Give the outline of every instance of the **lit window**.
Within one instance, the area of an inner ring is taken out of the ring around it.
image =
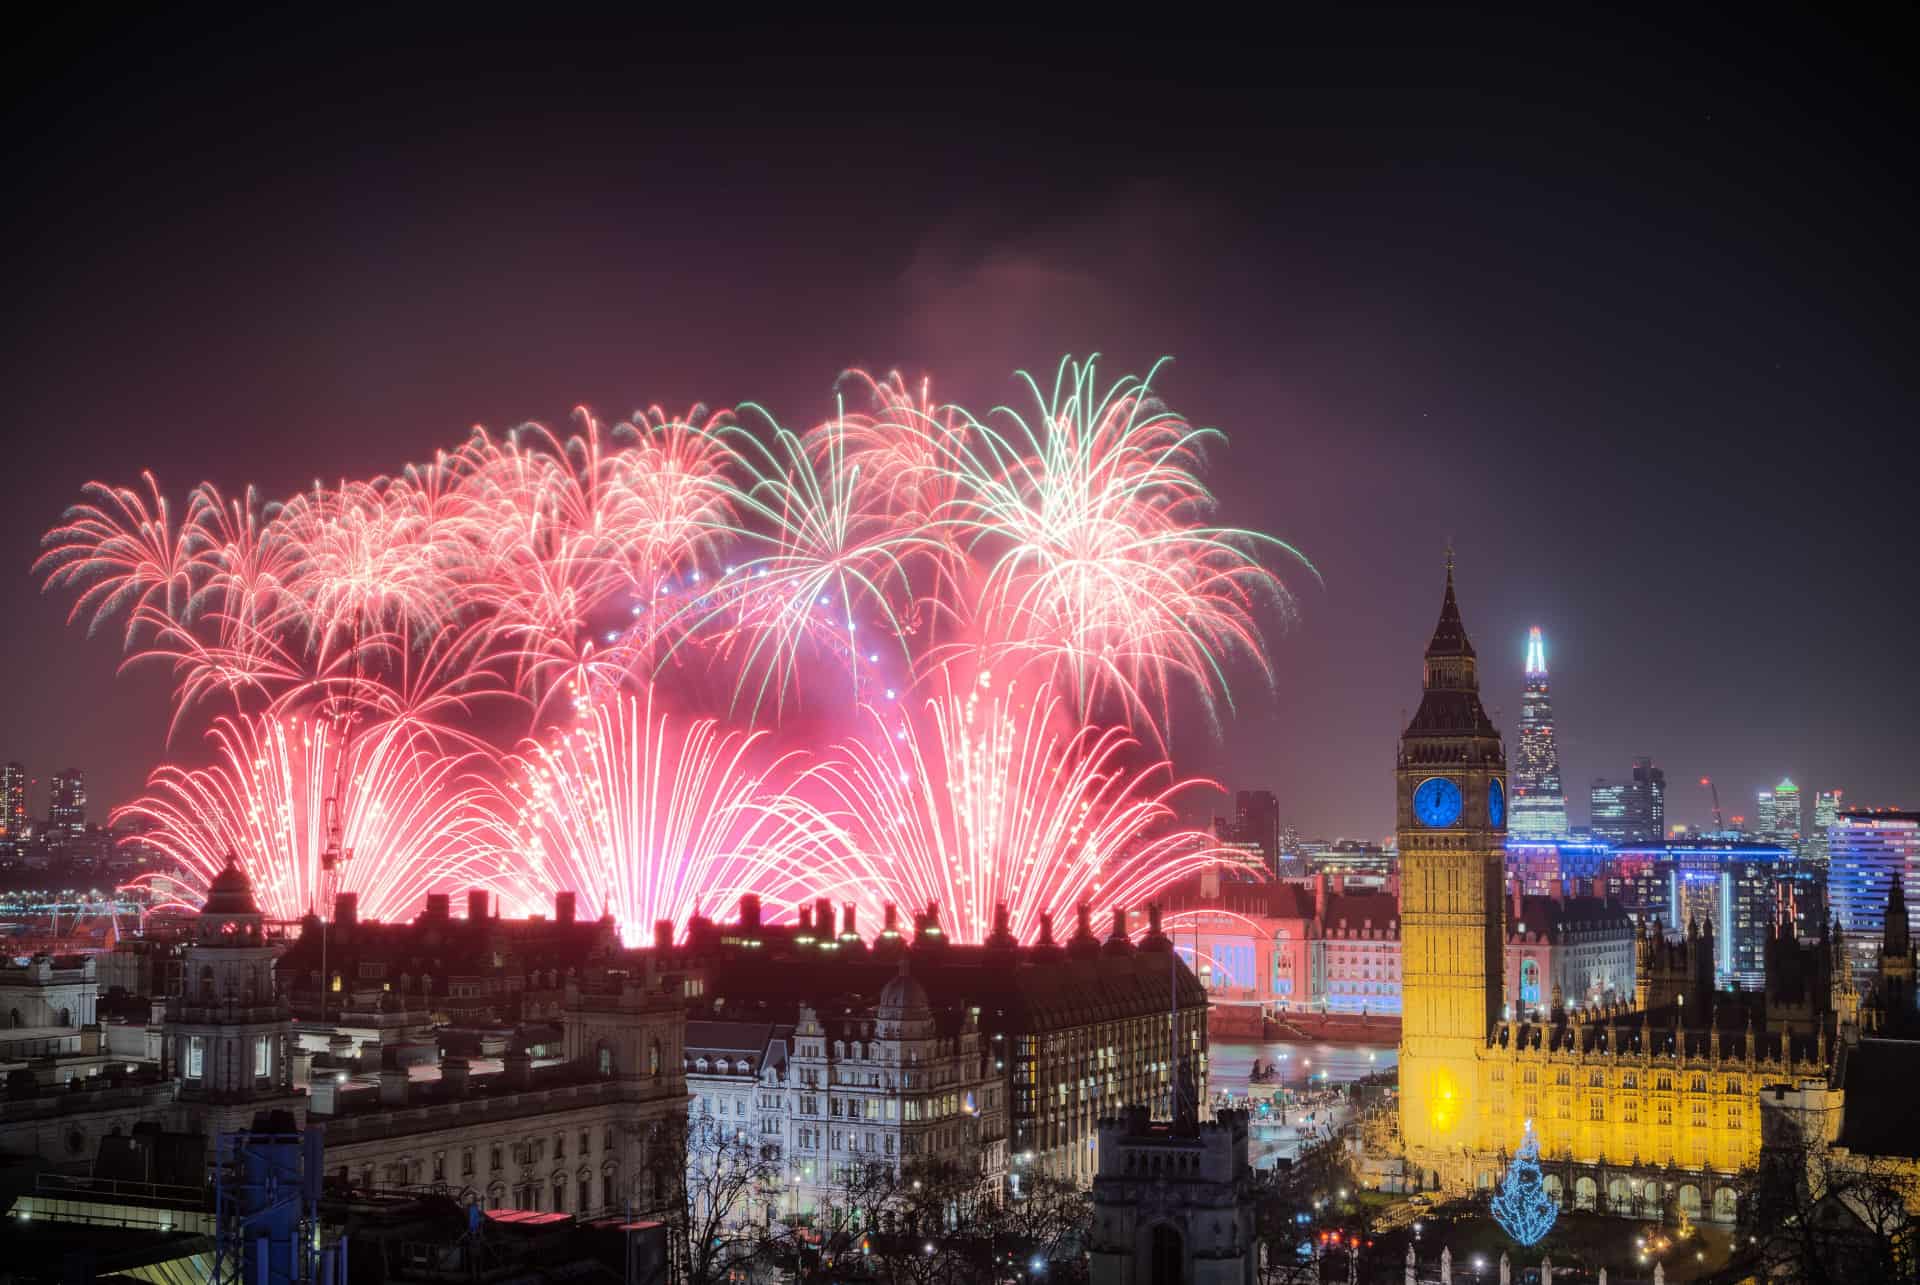
[[[188,1038],[187,1055],[187,1078],[199,1079],[204,1075],[205,1039],[201,1036],[192,1036]]]
[[[272,1035],[259,1035],[254,1040],[254,1076],[265,1077],[269,1075],[271,1070],[271,1057]]]

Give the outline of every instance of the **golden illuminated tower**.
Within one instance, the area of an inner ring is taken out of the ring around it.
[[[1479,699],[1475,657],[1456,606],[1451,552],[1441,614],[1425,657],[1423,695],[1419,709],[1402,735],[1396,770],[1403,962],[1400,1123],[1409,1161],[1425,1179],[1452,1186],[1472,1181],[1466,1151],[1479,1145],[1486,1104],[1479,1101],[1480,1056],[1500,1014],[1503,947],[1502,896],[1506,815],[1506,763],[1502,741]]]

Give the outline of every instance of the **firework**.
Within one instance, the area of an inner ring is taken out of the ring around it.
[[[1123,378],[1102,392],[1093,363],[1062,362],[1049,393],[1023,375],[1040,412],[1034,422],[1005,407],[993,415],[1001,429],[979,421],[949,457],[965,482],[946,512],[968,554],[984,568],[973,635],[993,664],[1036,663],[1059,682],[1082,714],[1090,714],[1104,698],[1115,697],[1137,727],[1163,730],[1176,685],[1193,691],[1210,717],[1227,691],[1224,665],[1230,655],[1241,654],[1269,673],[1255,610],[1262,601],[1284,609],[1288,601],[1283,585],[1255,556],[1255,547],[1268,544],[1297,559],[1297,551],[1267,536],[1205,524],[1215,499],[1198,477],[1204,443],[1218,434],[1194,428],[1155,400],[1149,379]]]
[[[1079,904],[1138,905],[1169,884],[1219,859],[1210,836],[1177,827],[1172,804],[1180,794],[1212,783],[1176,779],[1164,760],[1138,772],[1124,765],[1135,744],[1127,732],[1071,722],[1060,696],[1010,686],[1002,690],[984,673],[962,687],[953,682],[904,717],[897,708],[867,709],[865,735],[847,742],[808,775],[842,829],[840,852],[826,872],[836,894],[877,911],[885,902],[916,911],[937,902],[948,937],[978,943],[990,932],[996,907],[1005,904],[1014,936],[1029,941],[1038,935],[1042,913],[1064,923]]]
[[[956,937],[978,941],[1004,901],[1021,937],[1082,902],[1135,903],[1218,856],[1203,836],[1174,825],[1173,804],[1191,787],[1163,762],[1137,769],[1187,694],[1211,720],[1232,703],[1224,675],[1235,657],[1267,670],[1260,622],[1289,601],[1263,556],[1288,545],[1215,524],[1202,451],[1214,439],[1160,404],[1147,377],[1100,386],[1093,365],[1063,362],[1049,390],[1026,378],[1038,413],[975,415],[934,399],[929,382],[848,372],[835,414],[800,434],[764,413],[645,410],[608,431],[582,410],[566,436],[535,424],[466,440],[396,474],[317,484],[280,502],[198,486],[175,515],[150,473],[134,488],[95,483],[46,539],[35,569],[91,630],[122,620],[126,661],[173,667],[175,731],[209,705],[216,762],[202,771],[161,767],[136,805],[180,870],[168,887],[189,903],[233,853],[276,914],[321,910],[320,855],[335,838],[362,851],[339,874],[370,915],[407,914],[429,887],[490,882],[522,910],[566,889],[614,916],[629,941],[749,890],[778,910],[818,891],[917,909],[938,901]],[[804,706],[807,730],[844,743],[810,767],[787,750]],[[668,682],[685,714],[655,706]]]
[[[337,891],[357,893],[361,913],[373,919],[403,920],[417,911],[427,893],[492,882],[503,871],[488,863],[476,829],[482,818],[464,757],[443,753],[399,723],[347,742],[330,719],[294,716],[256,719],[218,718],[208,733],[216,761],[204,770],[162,766],[151,775],[146,795],[115,812],[114,822],[138,818],[147,827],[137,840],[168,858],[171,869],[142,877],[156,893],[156,904],[198,909],[213,878],[233,859],[246,873],[267,916],[287,920],[323,910],[334,880],[321,884],[336,806],[344,858],[339,865]],[[353,785],[339,801],[333,797],[342,781]]]
[[[717,592],[697,598],[681,613],[690,635],[709,634],[715,639],[715,657],[736,676],[735,700],[755,715],[769,699],[779,708],[793,690],[801,663],[814,654],[844,662],[852,679],[848,691],[858,699],[863,673],[878,648],[904,660],[902,610],[910,596],[906,559],[927,544],[914,525],[876,503],[876,494],[860,484],[858,466],[847,461],[848,435],[838,419],[803,437],[767,418],[769,442],[738,427],[729,431],[742,478],[730,497],[743,522],[732,532],[740,546],[737,569]]]
[[[651,689],[643,696],[620,694],[592,705],[576,726],[524,744],[506,759],[487,811],[492,829],[483,846],[506,854],[518,876],[507,902],[528,907],[550,903],[555,892],[575,891],[586,908],[611,915],[629,945],[649,939],[657,920],[683,924],[703,907],[712,909],[748,891],[763,895],[774,909],[793,905],[802,895],[803,860],[830,837],[825,823],[788,791],[799,759],[771,752],[768,733],[727,731],[711,718],[676,718],[656,708]]]
[[[34,574],[45,574],[47,587],[78,590],[68,621],[87,616],[89,633],[123,610],[128,617],[125,646],[134,648],[141,625],[185,611],[192,598],[195,526],[174,526],[168,502],[151,471],[142,473],[147,492],[95,482],[86,486],[87,499],[69,511],[64,522],[43,537],[44,550],[34,564]]]

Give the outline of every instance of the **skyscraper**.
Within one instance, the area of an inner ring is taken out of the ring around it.
[[[1832,830],[1828,883],[1828,899],[1858,973],[1864,975],[1871,967],[1882,936],[1891,882],[1901,880],[1906,900],[1911,904],[1920,892],[1920,811],[1840,810]]]
[[[1664,802],[1666,783],[1663,769],[1656,766],[1650,758],[1636,758],[1633,763],[1629,804],[1629,819],[1634,826],[1647,835],[1646,839],[1637,841],[1657,842],[1666,838]]]
[[[7,763],[0,771],[0,839],[19,840],[24,837],[26,828],[27,791],[29,780],[25,767],[17,761]]]
[[[1236,838],[1240,841],[1258,844],[1269,870],[1274,869],[1280,850],[1280,826],[1277,797],[1270,790],[1242,790],[1237,793]]]
[[[1536,626],[1529,630],[1520,728],[1512,768],[1514,798],[1509,830],[1517,838],[1564,837],[1568,832],[1568,818],[1561,780],[1542,630]]]
[[[1797,856],[1802,838],[1802,813],[1799,787],[1789,778],[1784,778],[1771,792],[1772,808],[1770,827],[1763,835],[1763,840],[1781,845]],[[1763,813],[1761,818],[1763,825],[1769,824],[1767,814]]]
[[[1825,868],[1830,862],[1830,831],[1835,824],[1842,805],[1843,790],[1836,788],[1818,792],[1814,803],[1812,823],[1804,848],[1806,858],[1818,867]]]
[[[1594,780],[1590,794],[1590,828],[1594,839],[1618,845],[1657,843],[1664,838],[1665,773],[1648,758],[1635,758],[1628,781]]]
[[[51,828],[75,834],[85,831],[86,796],[83,772],[77,768],[53,774],[50,784],[49,820]]]
[[[1590,828],[1593,839],[1618,845],[1630,842],[1627,825],[1626,786],[1618,782],[1596,779],[1590,787]]]

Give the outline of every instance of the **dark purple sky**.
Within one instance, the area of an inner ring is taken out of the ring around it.
[[[1343,29],[1290,10],[1284,31],[1052,31],[695,31],[576,16],[500,25],[467,8],[369,17],[190,19],[29,31],[6,53],[5,384],[12,447],[3,474],[0,756],[89,770],[97,802],[123,801],[164,751],[160,677],[115,680],[115,641],[81,636],[26,575],[39,536],[91,476],[126,481],[151,465],[177,495],[203,477],[283,494],[313,477],[392,470],[482,423],[559,422],[581,401],[616,419],[640,404],[761,400],[795,424],[819,417],[846,366],[931,372],[945,396],[983,406],[1012,393],[1008,373],[1099,348],[1115,375],[1169,352],[1168,400],[1231,437],[1214,470],[1226,520],[1280,534],[1314,557],[1326,586],[1295,572],[1299,619],[1274,641],[1277,692],[1249,684],[1222,742],[1191,726],[1176,738],[1183,767],[1278,790],[1284,814],[1312,832],[1380,835],[1391,825],[1390,756],[1440,598],[1441,548],[1457,545],[1463,610],[1504,729],[1517,719],[1526,625],[1547,629],[1570,792],[1648,752],[1669,769],[1677,819],[1705,819],[1694,779],[1711,772],[1737,797],[1789,771],[1808,790],[1841,783],[1859,801],[1916,805],[1914,414],[1914,112],[1900,93],[1897,33],[1758,16],[1692,29],[1623,20],[1359,13]]]

